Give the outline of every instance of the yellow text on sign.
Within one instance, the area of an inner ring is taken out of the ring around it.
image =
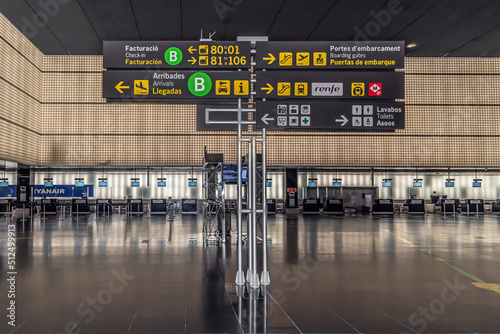
[[[134,95],[148,95],[149,93],[149,81],[147,80],[135,80],[134,83]]]
[[[327,54],[324,52],[317,52],[313,53],[313,62],[314,66],[326,66],[327,64]]]
[[[308,94],[308,83],[306,82],[296,82],[295,84],[295,88],[294,93],[295,91],[295,96],[307,96]]]
[[[249,81],[247,80],[235,80],[234,83],[234,95],[249,95]]]
[[[352,96],[365,96],[365,84],[363,83],[352,83]]]
[[[278,87],[277,92],[278,96],[290,96],[291,94],[291,83],[289,82],[278,82]]]
[[[310,64],[310,54],[307,52],[298,52],[296,56],[297,60],[296,59],[297,65],[298,66],[309,66]]]
[[[282,66],[292,66],[293,64],[293,54],[290,52],[283,52],[279,54],[279,65]]]
[[[231,84],[230,80],[217,80],[216,83],[216,89],[215,91],[216,95],[230,95]]]

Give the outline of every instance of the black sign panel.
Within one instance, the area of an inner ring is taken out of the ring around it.
[[[222,104],[218,105],[198,104],[197,107],[197,131],[237,131],[239,127],[235,124],[207,124],[206,119],[206,109],[235,109],[239,106],[235,105]],[[231,111],[213,111],[209,113],[209,121],[237,121],[238,116],[237,112]],[[248,112],[242,112],[242,120],[248,120]],[[242,125],[242,131],[248,131],[248,125]]]
[[[405,46],[403,41],[389,41],[383,42],[377,41],[355,42],[347,42],[257,42],[256,47],[256,69],[314,69],[322,70],[343,69],[400,69],[404,68],[404,62]]]
[[[256,125],[257,130],[264,128],[274,131],[298,131],[303,132],[312,131],[316,132],[320,131],[389,132],[399,129],[404,129],[405,121],[405,103],[368,101],[344,102],[321,102],[309,100],[292,102],[257,102]]]
[[[246,71],[238,72],[206,71],[202,72],[188,71],[105,71],[103,74],[103,97],[110,99],[125,99],[137,101],[154,99],[158,100],[173,99],[177,100],[190,99],[218,99],[223,100],[229,98],[248,98],[250,94],[250,72]]]
[[[242,68],[249,69],[251,65],[251,46],[250,42],[217,42],[209,41],[205,42],[201,41],[194,42],[178,41],[155,41],[151,42],[145,41],[105,41],[103,53],[103,67],[109,69],[130,69],[147,68],[162,69],[166,68],[173,69],[217,69]]]
[[[297,98],[318,99],[353,99],[362,100],[367,99],[384,100],[404,99],[404,73],[398,72],[363,72],[353,71],[349,72],[337,71],[324,72],[306,71],[289,71],[285,72],[277,71],[259,71],[257,74],[257,80],[256,89],[258,98],[283,99]]]

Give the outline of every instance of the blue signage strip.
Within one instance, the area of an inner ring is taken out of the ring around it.
[[[11,197],[17,197],[17,186],[15,185],[11,185],[7,187],[0,187],[0,198]]]
[[[55,197],[62,198],[66,197],[69,198],[76,197],[82,198],[84,190],[86,189],[88,190],[87,195],[88,198],[94,197],[94,185],[86,185],[83,187],[76,187],[73,185],[53,185],[53,187],[46,187],[43,185],[34,185],[34,197],[37,198]]]

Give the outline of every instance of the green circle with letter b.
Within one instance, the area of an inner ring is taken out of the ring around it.
[[[212,80],[206,73],[198,72],[196,73],[195,73],[189,78],[188,83],[188,87],[190,92],[194,95],[198,97],[202,97],[207,95],[211,90],[212,86]]]
[[[167,63],[168,64],[172,66],[178,65],[182,60],[183,56],[182,52],[179,48],[175,47],[170,47],[172,48],[167,49],[165,53],[165,59]]]

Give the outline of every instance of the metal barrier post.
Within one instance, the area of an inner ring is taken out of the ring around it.
[[[270,285],[270,276],[268,271],[267,254],[267,188],[266,184],[267,178],[267,172],[266,143],[267,145],[266,136],[266,130],[265,127],[262,131],[262,188],[263,220],[263,247],[262,251],[263,253],[262,257],[263,267],[261,275],[261,285]]]

